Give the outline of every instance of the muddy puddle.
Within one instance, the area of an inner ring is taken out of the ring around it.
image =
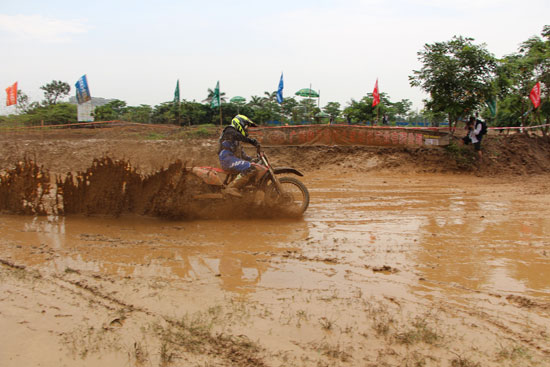
[[[499,345],[519,345],[530,353],[529,363],[548,361],[550,350],[548,323],[550,311],[550,198],[546,177],[532,177],[526,180],[433,175],[348,174],[327,179],[328,171],[316,171],[303,178],[311,193],[311,204],[303,218],[294,220],[273,219],[171,220],[125,214],[117,218],[96,216],[0,216],[1,258],[5,266],[23,266],[38,270],[45,277],[86,277],[88,282],[105,280],[98,292],[145,309],[147,317],[162,315],[176,316],[246,299],[247,321],[231,325],[231,332],[245,334],[271,351],[268,361],[291,365],[359,365],[365,361],[401,365],[421,361],[426,365],[450,365],[457,352],[469,361],[481,361],[486,365],[498,365]],[[438,329],[447,341],[411,356],[409,346],[398,343],[407,322],[430,312],[437,313]],[[472,348],[479,336],[488,343],[486,349]],[[14,354],[2,353],[0,362],[7,362]],[[384,320],[389,326],[385,334],[378,328]],[[332,352],[323,353],[324,344],[332,346]],[[2,310],[0,319],[10,313]]]
[[[461,289],[500,293],[515,293],[550,300],[550,211],[545,203],[512,197],[502,198],[498,190],[475,192],[476,180],[436,184],[438,179],[409,179],[405,177],[369,178],[368,182],[311,177],[310,186],[312,203],[305,217],[298,220],[267,219],[174,221],[138,216],[124,216],[119,218],[90,216],[46,217],[1,216],[0,227],[4,242],[11,244],[13,261],[60,271],[68,268],[96,270],[118,275],[163,276],[196,279],[209,274],[219,275],[224,289],[254,291],[254,286],[287,287],[289,278],[298,286],[307,288],[316,287],[323,277],[310,276],[306,261],[278,268],[268,264],[266,259],[273,256],[315,261],[320,268],[344,267],[367,278],[375,273],[391,276],[397,284],[408,281],[417,289],[457,292]],[[342,290],[348,289],[345,280],[340,280]]]

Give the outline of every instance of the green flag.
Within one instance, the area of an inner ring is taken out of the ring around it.
[[[490,99],[492,100],[487,100],[486,103],[493,117],[496,116],[496,99]]]
[[[218,81],[215,88],[214,93],[212,97],[211,103],[211,107],[214,108],[219,107],[221,103],[220,102],[220,96],[219,85],[219,81]]]
[[[176,88],[174,94],[174,103],[179,104],[180,100],[179,80],[178,78]]]

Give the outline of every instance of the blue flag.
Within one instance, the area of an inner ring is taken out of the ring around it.
[[[283,73],[281,73],[281,76],[278,88],[277,95],[277,102],[280,104],[282,104],[283,100],[283,89],[284,85],[283,78]]]
[[[91,100],[91,97],[87,81],[87,79],[86,75],[83,75],[82,77],[78,79],[77,83],[75,84],[76,90],[76,96],[78,104],[82,104],[83,103]]]

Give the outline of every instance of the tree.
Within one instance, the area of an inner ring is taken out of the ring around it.
[[[77,119],[77,109],[76,105],[68,103],[59,103],[45,106],[37,106],[24,115],[22,115],[22,119],[26,124],[35,125],[39,125],[43,123],[46,125],[63,124],[75,123]]]
[[[136,122],[143,123],[151,123],[152,108],[151,106],[143,104],[139,106],[129,106],[123,109],[121,114],[119,118],[124,121]]]
[[[541,34],[543,37],[532,37],[520,45],[520,53],[532,67],[533,79],[529,85],[529,90],[538,81],[542,83],[541,91],[547,90],[550,85],[550,25],[545,25]],[[542,105],[535,112],[534,118],[540,118],[541,115],[546,118],[546,123],[550,122],[550,93],[546,93],[541,96]],[[544,133],[546,134],[549,128],[545,128]]]
[[[472,112],[480,106],[484,105],[486,100],[490,99],[493,93],[492,82],[496,66],[496,58],[485,49],[485,45],[473,45],[474,38],[455,37],[447,42],[439,42],[432,44],[426,44],[418,54],[419,58],[423,65],[422,70],[413,70],[413,75],[409,77],[411,86],[420,87],[429,94],[429,99],[425,103],[427,108],[434,113],[445,112],[448,116],[450,129],[454,121],[455,126],[461,116]]]
[[[69,84],[64,82],[60,81],[53,80],[52,82],[40,87],[40,89],[44,90],[45,101],[43,101],[43,105],[52,105],[56,104],[58,99],[68,95],[70,92],[70,88]]]
[[[294,112],[296,108],[298,105],[298,103],[294,97],[289,97],[284,99],[282,104],[281,105],[281,112],[284,117],[285,121],[286,122],[290,121],[288,120],[296,121],[297,119]]]
[[[212,100],[214,96],[215,91],[212,89],[208,88],[207,93],[207,97],[203,102],[210,104],[211,104]],[[220,99],[221,103],[225,103],[226,102],[226,98],[225,97],[226,93],[224,92],[220,92]]]
[[[203,104],[196,102],[192,102],[184,101],[181,103],[180,110],[181,110],[180,115],[182,119],[182,124],[192,125],[196,125],[200,124],[209,123],[212,115],[212,110],[209,105]]]
[[[121,119],[126,110],[126,102],[116,99],[102,106],[97,106],[94,110],[93,115],[95,121],[108,121],[117,120]]]
[[[411,101],[407,99],[402,99],[401,101],[393,103],[394,113],[396,118],[405,119],[411,109],[412,105]]]
[[[550,97],[548,93],[541,95],[542,103],[540,108],[534,111],[531,103],[528,97],[531,90],[537,81],[541,82],[543,91],[550,87],[550,26],[545,26],[542,33],[542,37],[531,37],[520,45],[518,52],[504,57],[498,64],[494,86],[499,99],[496,119],[500,125],[511,126],[528,125],[530,116],[539,123],[540,116],[550,122]],[[544,134],[548,132],[543,129]]]
[[[372,106],[373,99],[371,93],[371,97],[365,95],[359,102],[353,99],[349,102],[347,107],[345,108],[343,112],[347,119],[348,123],[354,122],[365,122],[374,120],[376,116],[375,107]]]
[[[30,102],[29,98],[24,92],[19,89],[17,91],[17,104],[16,108],[19,113],[23,113],[24,114],[28,113],[39,106],[39,102]]]
[[[328,102],[324,108],[323,107],[324,112],[330,115],[331,121],[334,121],[340,114],[341,113],[340,108],[340,103],[336,102]]]

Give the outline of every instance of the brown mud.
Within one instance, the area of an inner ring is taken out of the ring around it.
[[[0,269],[0,365],[85,366],[125,365],[142,366],[541,366],[550,365],[550,162],[548,142],[539,137],[489,135],[484,150],[486,162],[480,165],[440,148],[300,147],[265,147],[275,166],[290,166],[303,170],[312,201],[303,219],[265,218],[196,219],[204,206],[190,209],[194,221],[181,214],[177,220],[167,198],[186,182],[183,168],[198,165],[216,165],[215,139],[181,139],[180,130],[160,127],[155,132],[138,127],[0,135],[1,170]]]

